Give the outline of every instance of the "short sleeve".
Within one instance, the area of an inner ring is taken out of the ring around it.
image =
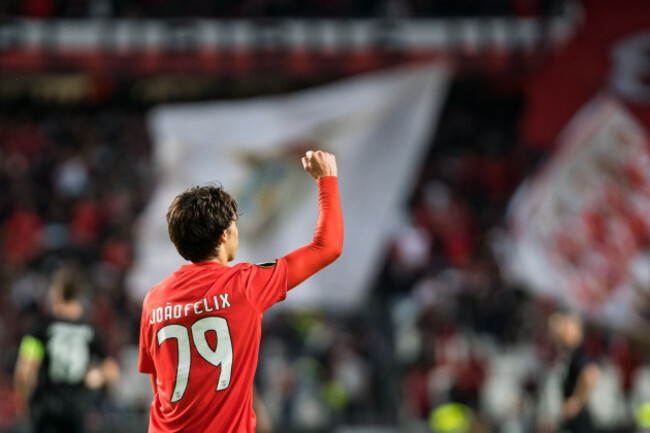
[[[104,342],[97,330],[93,326],[93,337],[90,343],[90,349],[91,355],[100,359],[104,359],[107,356]]]
[[[145,373],[150,374],[155,373],[155,369],[154,364],[148,349],[149,345],[147,340],[146,335],[147,326],[149,326],[146,315],[146,308],[143,307],[141,318],[140,332],[139,343],[139,352],[138,369],[141,373]]]
[[[38,362],[42,361],[44,357],[45,350],[43,342],[31,335],[25,335],[22,340],[19,349],[19,354],[21,358],[27,359]]]
[[[285,299],[287,294],[287,266],[286,261],[282,258],[274,262],[248,266],[242,270],[243,281],[243,289],[250,302],[256,307],[259,312],[264,312],[274,304]]]
[[[577,363],[579,371],[581,371],[585,368],[592,364],[596,363],[594,359],[590,356],[583,353],[581,353],[581,355],[578,360],[578,363]]]
[[[19,349],[19,354],[22,356],[39,362],[43,360],[45,353],[45,345],[47,340],[46,335],[47,322],[40,321],[35,325],[33,325],[27,334],[22,339]]]

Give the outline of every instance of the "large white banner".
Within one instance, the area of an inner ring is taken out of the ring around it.
[[[168,239],[165,213],[174,196],[193,185],[218,182],[237,199],[241,215],[239,219],[240,246],[235,262],[268,262],[311,241],[317,217],[317,188],[314,180],[301,169],[300,156],[308,149],[320,148],[335,154],[339,165],[339,180],[345,224],[345,242],[342,256],[339,260],[291,292],[285,305],[343,309],[358,306],[376,274],[385,252],[384,244],[404,206],[431,140],[446,92],[449,71],[439,64],[386,71],[288,95],[239,101],[169,105],[154,110],[150,116],[150,127],[153,137],[157,184],[155,194],[140,220],[136,249],[136,261],[127,281],[135,297],[142,298],[149,289],[184,263]]]
[[[647,138],[641,125],[616,101],[599,96],[580,111],[559,137],[558,150],[541,172],[522,186],[513,199],[509,212],[510,233],[512,237],[512,245],[506,260],[506,272],[533,290],[556,298],[596,320],[633,331],[648,328],[650,313],[650,157]]]

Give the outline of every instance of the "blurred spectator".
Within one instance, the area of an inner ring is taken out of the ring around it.
[[[4,233],[3,258],[7,266],[20,268],[36,257],[41,251],[43,240],[43,223],[39,216],[30,205],[17,207],[13,212],[11,212],[4,225]]]

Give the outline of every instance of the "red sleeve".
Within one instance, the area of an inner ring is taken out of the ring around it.
[[[147,308],[143,305],[142,313],[141,318],[140,333],[139,344],[139,353],[138,370],[143,373],[155,373],[155,367],[153,361],[149,352],[149,345],[146,338],[146,331],[148,326],[152,326],[148,322],[147,312]]]
[[[287,265],[285,259],[280,259],[275,262],[256,265],[246,264],[242,270],[243,288],[249,301],[259,312],[264,312],[274,304],[285,299],[287,292]]]
[[[339,195],[337,176],[320,177],[317,181],[319,192],[319,214],[316,229],[312,242],[292,252],[285,256],[287,267],[287,282],[288,290],[296,286],[337,259],[342,252],[343,240],[343,219]]]

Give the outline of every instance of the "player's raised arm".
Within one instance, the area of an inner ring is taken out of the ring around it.
[[[343,219],[338,188],[337,167],[334,155],[319,150],[314,152],[309,150],[302,159],[303,168],[317,181],[319,192],[319,214],[314,237],[310,243],[286,255],[288,289],[291,289],[334,261],[341,255],[343,243]]]

